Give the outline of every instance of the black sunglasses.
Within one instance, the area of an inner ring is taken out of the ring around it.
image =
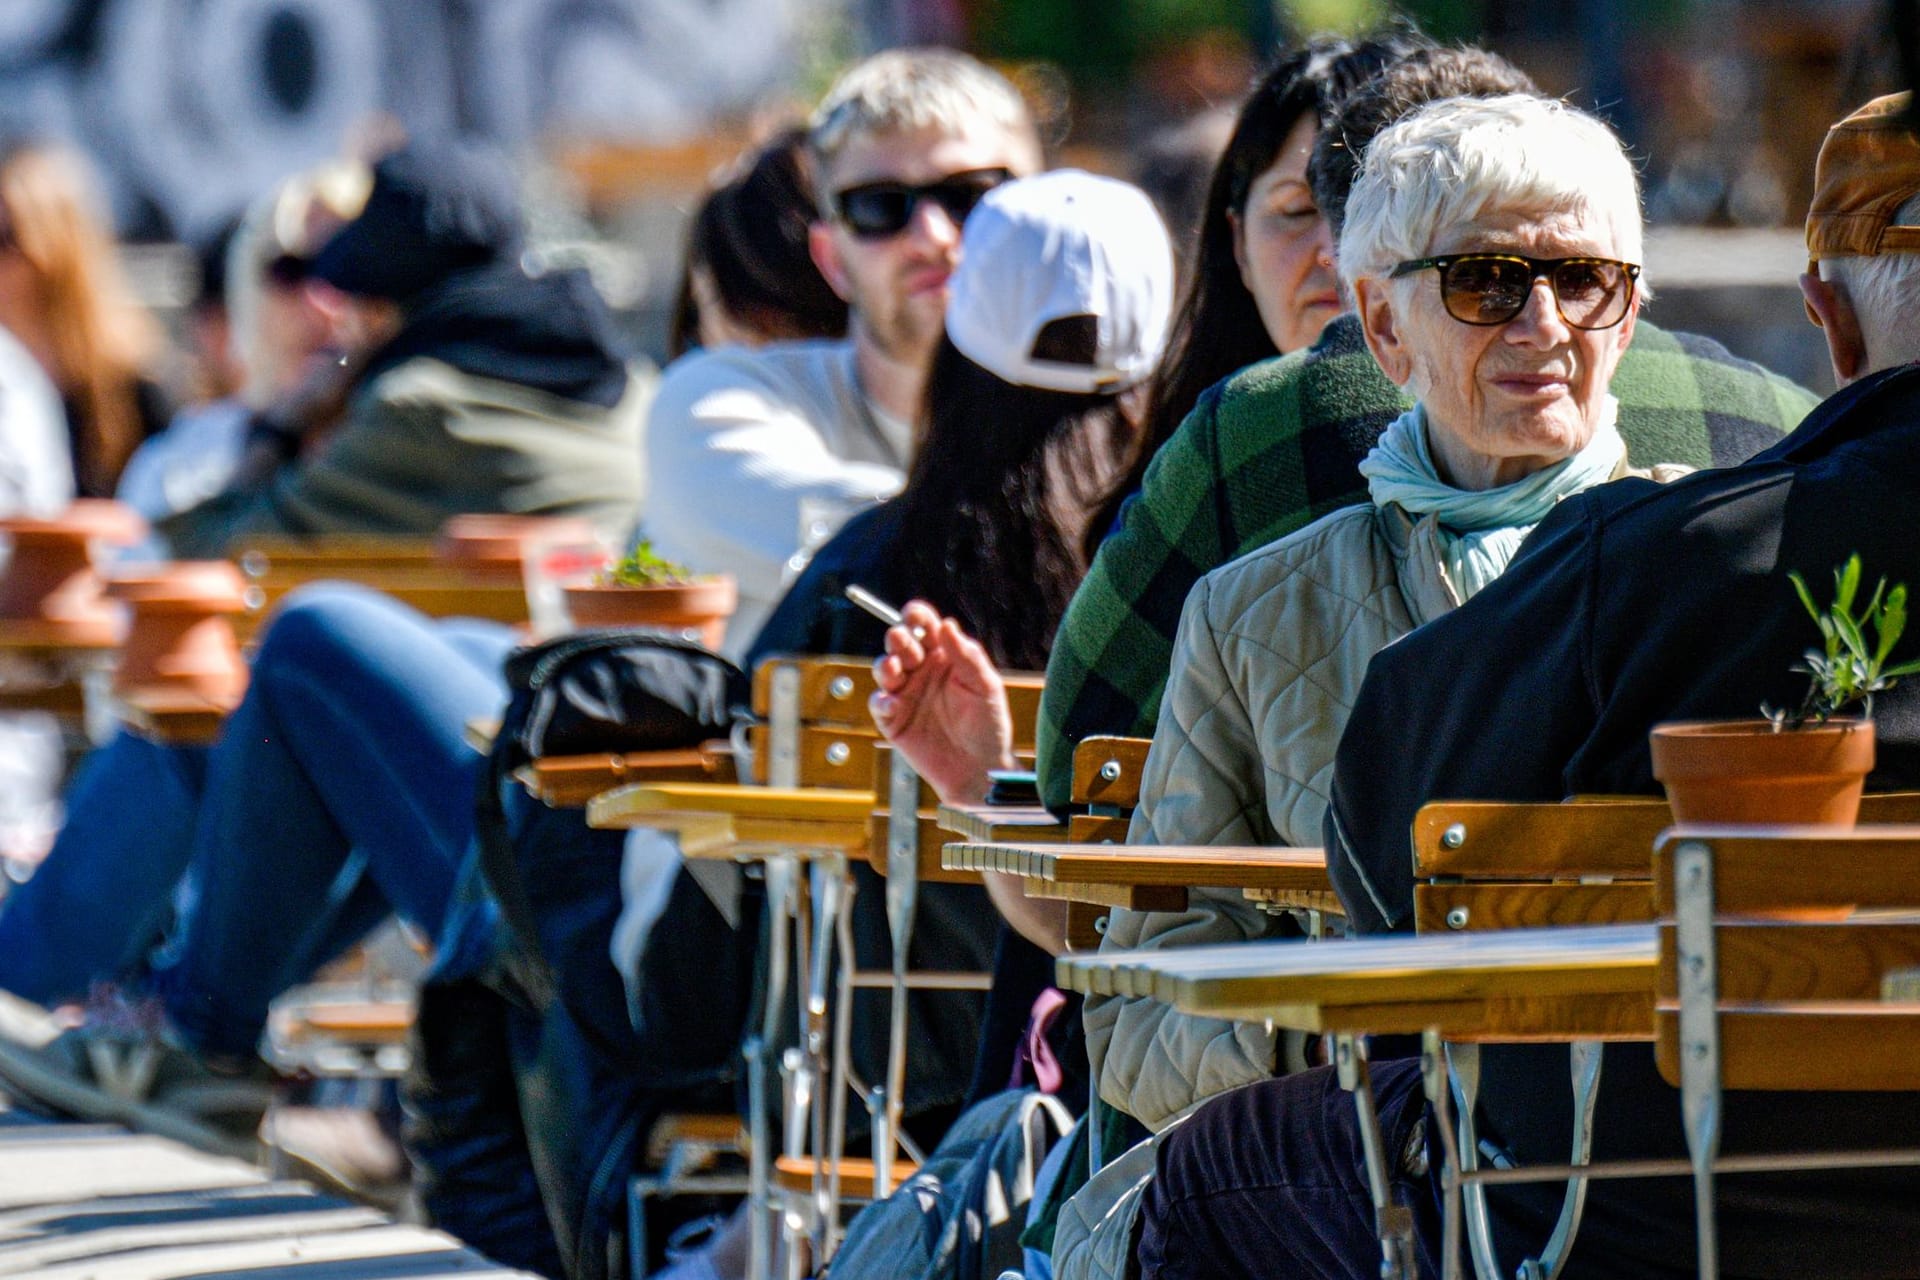
[[[831,202],[833,213],[855,236],[869,240],[896,236],[909,225],[921,200],[933,200],[958,227],[987,193],[1013,176],[1006,168],[986,168],[956,173],[929,184],[915,185],[890,181],[861,184],[834,193]]]
[[[1597,257],[1538,259],[1504,253],[1470,253],[1423,258],[1399,263],[1390,274],[1393,279],[1426,269],[1439,270],[1443,304],[1451,317],[1465,324],[1487,326],[1508,323],[1525,308],[1535,280],[1546,278],[1553,291],[1560,316],[1572,328],[1597,331],[1618,325],[1626,317],[1641,265]]]

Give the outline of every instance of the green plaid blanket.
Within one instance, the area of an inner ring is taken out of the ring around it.
[[[1333,322],[1315,347],[1246,368],[1208,390],[1147,470],[1142,491],[1125,505],[1118,527],[1101,547],[1059,628],[1048,666],[1038,728],[1039,773],[1043,800],[1057,810],[1070,803],[1073,745],[1094,734],[1150,736],[1155,726],[1179,618],[1190,588],[1203,574],[1338,509],[1367,499],[1357,465],[1385,427],[1410,404],[1382,373],[1365,348],[1357,320],[1348,315]],[[1667,462],[1719,467],[1743,460],[1791,430],[1818,401],[1811,393],[1699,336],[1666,332],[1642,320],[1611,385],[1620,405],[1618,424],[1635,466]]]

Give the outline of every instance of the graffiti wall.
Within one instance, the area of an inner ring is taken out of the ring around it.
[[[549,135],[671,141],[790,79],[798,13],[807,0],[0,0],[0,128],[74,139],[97,160],[108,180],[122,224],[130,233],[191,238],[206,233],[281,175],[334,154],[349,131],[385,112],[422,136],[462,132],[512,147]]]

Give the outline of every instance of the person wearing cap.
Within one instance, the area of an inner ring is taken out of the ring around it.
[[[812,254],[826,280],[849,305],[849,336],[844,340],[777,343],[751,350],[729,347],[691,353],[666,370],[649,414],[646,441],[648,486],[643,533],[659,553],[699,571],[731,573],[741,596],[723,647],[732,656],[743,652],[788,583],[809,524],[808,547],[853,512],[896,493],[902,483],[966,215],[993,185],[1040,168],[1040,147],[1025,105],[1012,84],[974,59],[946,49],[900,49],[876,54],[846,72],[815,109],[807,134],[820,211],[811,233]]]
[[[1053,627],[1085,568],[1080,549],[1087,522],[1124,460],[1138,407],[1127,393],[1142,382],[1164,350],[1173,305],[1173,253],[1166,230],[1146,193],[1127,183],[1071,169],[1006,182],[985,195],[967,220],[925,391],[921,440],[901,493],[853,518],[814,556],[753,643],[749,660],[775,653],[879,654],[885,627],[843,597],[847,585],[961,620],[989,665],[1032,668],[1043,662]],[[1004,1089],[1033,1000],[1051,981],[1051,959],[1012,935],[993,908],[1012,906],[1014,929],[1025,927],[1026,901],[1015,883],[1010,894],[960,885],[922,885],[916,909],[914,969],[995,972],[986,1011],[972,993],[915,992],[908,1018],[914,1034],[904,1100],[909,1133],[928,1148],[941,1136],[928,1122]],[[885,966],[889,956],[885,885],[865,867],[854,867],[853,928],[859,964]],[[855,1074],[870,1080],[885,1076],[886,1032],[873,1007],[855,1006],[851,1038]],[[864,1280],[895,1276],[902,1262],[884,1235],[835,1258],[834,1275]],[[725,1248],[669,1273],[677,1279],[728,1275]],[[628,965],[639,981],[671,985],[674,977]],[[1069,1066],[1075,1102],[1084,1102],[1084,1073]],[[635,989],[635,1007],[660,1007]]]
[[[1187,599],[1129,839],[1140,844],[1318,846],[1328,773],[1350,703],[1375,652],[1473,596],[1501,574],[1531,527],[1567,497],[1631,474],[1608,385],[1634,334],[1641,301],[1639,187],[1619,141],[1596,119],[1538,96],[1443,100],[1382,134],[1369,151],[1339,256],[1371,349],[1387,377],[1416,397],[1361,463],[1372,501],[1343,509],[1202,577]],[[1090,996],[1085,1004],[1089,1054],[1101,1098],[1158,1132],[1209,1096],[1289,1069],[1268,1026],[1183,1015],[1148,997]],[[1159,949],[1294,934],[1290,921],[1264,913],[1236,891],[1193,889],[1182,913],[1112,912],[1101,949]],[[1136,1183],[1153,1158],[1147,1150],[1084,1193],[1103,1200],[1114,1177]],[[914,736],[883,703],[876,718],[896,741]],[[912,685],[892,693],[895,705],[912,705]],[[1130,1238],[1131,1215],[1120,1216],[1120,1238]]]
[[[180,556],[219,555],[236,538],[254,534],[430,534],[451,515],[469,512],[583,515],[612,539],[623,538],[636,520],[641,490],[639,434],[647,385],[630,371],[623,340],[583,270],[528,273],[520,206],[510,173],[481,152],[415,143],[378,161],[364,207],[307,262],[285,265],[347,297],[357,338],[350,355],[253,420],[247,451],[229,488],[157,526]]]
[[[1857,550],[1871,575],[1920,582],[1920,550],[1909,521],[1920,494],[1920,141],[1904,124],[1902,95],[1877,100],[1833,127],[1822,146],[1806,231],[1812,265],[1800,283],[1841,385],[1791,436],[1742,465],[1702,472],[1660,488],[1631,480],[1568,498],[1538,527],[1512,569],[1457,610],[1410,634],[1372,660],[1335,759],[1324,838],[1335,883],[1356,932],[1411,931],[1413,909],[1406,835],[1418,806],[1434,798],[1556,801],[1570,794],[1656,794],[1647,735],[1658,721],[1751,716],[1764,699],[1786,704],[1803,678],[1791,673],[1814,633],[1786,575],[1822,580]],[[1354,1152],[1350,1104],[1325,1069],[1252,1086],[1210,1103],[1167,1139],[1145,1209],[1139,1259],[1143,1277],[1375,1276],[1380,1262],[1362,1170],[1327,1154]],[[1910,1277],[1920,1246],[1920,1172],[1901,1170],[1725,1175],[1716,1181],[1720,1273],[1723,1277]],[[1693,1191],[1687,1178],[1592,1180],[1568,1275],[1677,1279],[1696,1275]],[[1732,1093],[1725,1094],[1722,1155],[1877,1148],[1920,1125],[1920,1099],[1912,1094]],[[1480,1128],[1521,1165],[1564,1163],[1573,1122],[1564,1047],[1486,1045],[1481,1055]],[[1686,1157],[1680,1095],[1658,1077],[1650,1044],[1608,1045],[1595,1112],[1594,1159]],[[1414,1213],[1423,1274],[1438,1274],[1438,1152],[1423,1152],[1417,1062],[1375,1063],[1374,1083]],[[1872,790],[1920,787],[1920,686],[1905,683],[1874,699],[1879,749]],[[1542,1249],[1565,1188],[1546,1184],[1488,1189],[1501,1271]],[[1311,1196],[1314,1238],[1287,1209]]]

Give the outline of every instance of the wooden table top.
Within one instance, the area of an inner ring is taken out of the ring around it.
[[[1499,1040],[1651,1037],[1657,953],[1655,927],[1638,924],[1369,938],[1319,942],[1269,942],[1061,957],[1056,963],[1059,983],[1089,994],[1152,996],[1190,1014],[1265,1021],[1309,1032],[1349,1031],[1399,1035],[1432,1029],[1458,1040]]]
[[[874,802],[870,792],[816,788],[792,789],[725,784],[655,783],[624,786],[594,797],[587,805],[588,825],[605,828],[648,827],[677,833],[685,857],[750,857],[773,853],[831,853],[864,852],[868,843],[868,818]]]
[[[986,844],[1009,842],[1045,842],[1066,839],[1068,824],[1040,805],[941,805],[937,809],[937,819],[942,829],[959,835],[971,842]]]
[[[1323,850],[1278,847],[1178,846],[1028,842],[986,843],[950,843],[942,854],[943,865],[957,870],[988,871],[1021,876],[1027,895],[1143,911],[1179,911],[1188,907],[1187,891],[1194,887],[1262,889],[1331,897]]]

